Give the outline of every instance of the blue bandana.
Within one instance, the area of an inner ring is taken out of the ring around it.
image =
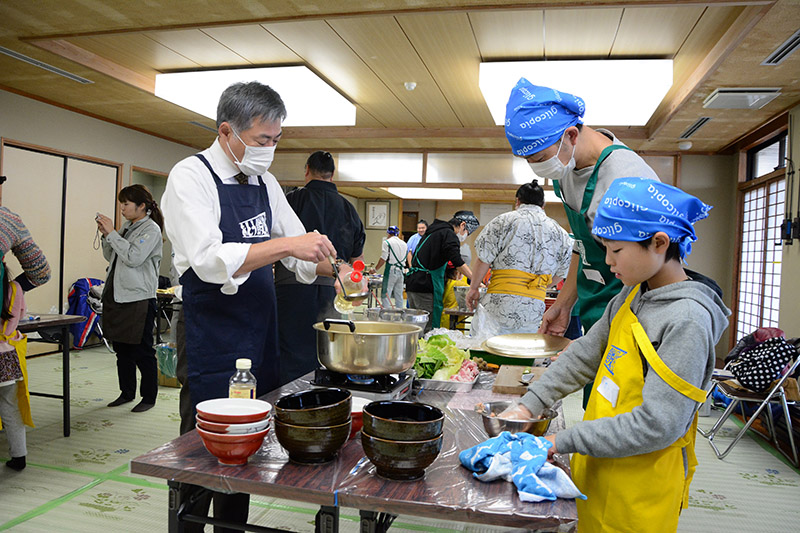
[[[522,77],[512,90],[506,108],[505,132],[514,154],[518,156],[527,156],[545,149],[559,140],[566,129],[581,122],[585,111],[585,103],[581,98],[549,88],[534,85]]]
[[[672,242],[679,243],[681,260],[691,253],[691,243],[697,240],[693,227],[694,223],[707,217],[711,206],[675,187],[652,180],[642,178],[630,177],[614,180],[605,194],[599,206],[593,223],[592,234],[610,240],[639,242],[649,238],[659,231],[667,234]]]

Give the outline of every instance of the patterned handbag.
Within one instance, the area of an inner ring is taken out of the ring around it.
[[[794,345],[788,342],[782,337],[773,337],[744,352],[739,359],[731,363],[729,368],[740,383],[745,387],[755,392],[763,392],[767,390],[770,384],[780,376],[781,372],[793,358],[798,356],[798,352]]]

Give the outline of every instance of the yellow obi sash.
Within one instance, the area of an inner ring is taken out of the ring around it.
[[[493,270],[490,284],[487,290],[488,293],[493,293],[508,294],[529,297],[544,301],[546,294],[546,289],[552,282],[552,275],[538,275],[514,269],[500,269]]]

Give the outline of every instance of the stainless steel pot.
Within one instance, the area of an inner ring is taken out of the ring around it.
[[[374,321],[355,321],[328,319],[313,326],[317,333],[317,343],[318,359],[321,364],[330,370],[348,374],[377,375],[399,373],[411,368],[415,361],[419,335],[422,331],[421,327],[412,324]]]
[[[419,325],[424,328],[428,321],[429,313],[423,310],[405,308],[401,309],[373,308],[369,308],[365,310],[364,316],[367,321],[372,321],[402,322]]]

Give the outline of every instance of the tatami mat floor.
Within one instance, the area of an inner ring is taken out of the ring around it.
[[[130,474],[128,464],[132,458],[178,436],[178,389],[160,387],[156,408],[144,413],[130,413],[130,405],[107,409],[106,404],[118,395],[114,355],[101,347],[72,352],[72,436],[63,438],[60,400],[31,397],[36,429],[28,429],[28,468],[18,473],[0,465],[0,531],[29,532],[126,532],[165,531],[167,522],[167,493],[165,481]],[[703,437],[698,436],[697,451],[700,464],[691,489],[691,506],[681,515],[680,532],[773,532],[795,531],[800,525],[800,474],[752,438],[743,439],[724,461],[717,460]],[[300,532],[313,532],[316,507],[293,501],[262,498],[251,499],[251,523]],[[61,356],[54,355],[29,359],[31,390],[42,392],[61,392]],[[400,515],[392,527],[392,531],[469,532],[509,530]],[[564,400],[564,413],[568,425],[583,417],[578,394]],[[351,509],[341,510],[341,532],[358,532],[358,512]],[[5,462],[8,448],[4,432],[0,432],[0,458]],[[701,420],[701,426],[709,427],[717,413]]]

